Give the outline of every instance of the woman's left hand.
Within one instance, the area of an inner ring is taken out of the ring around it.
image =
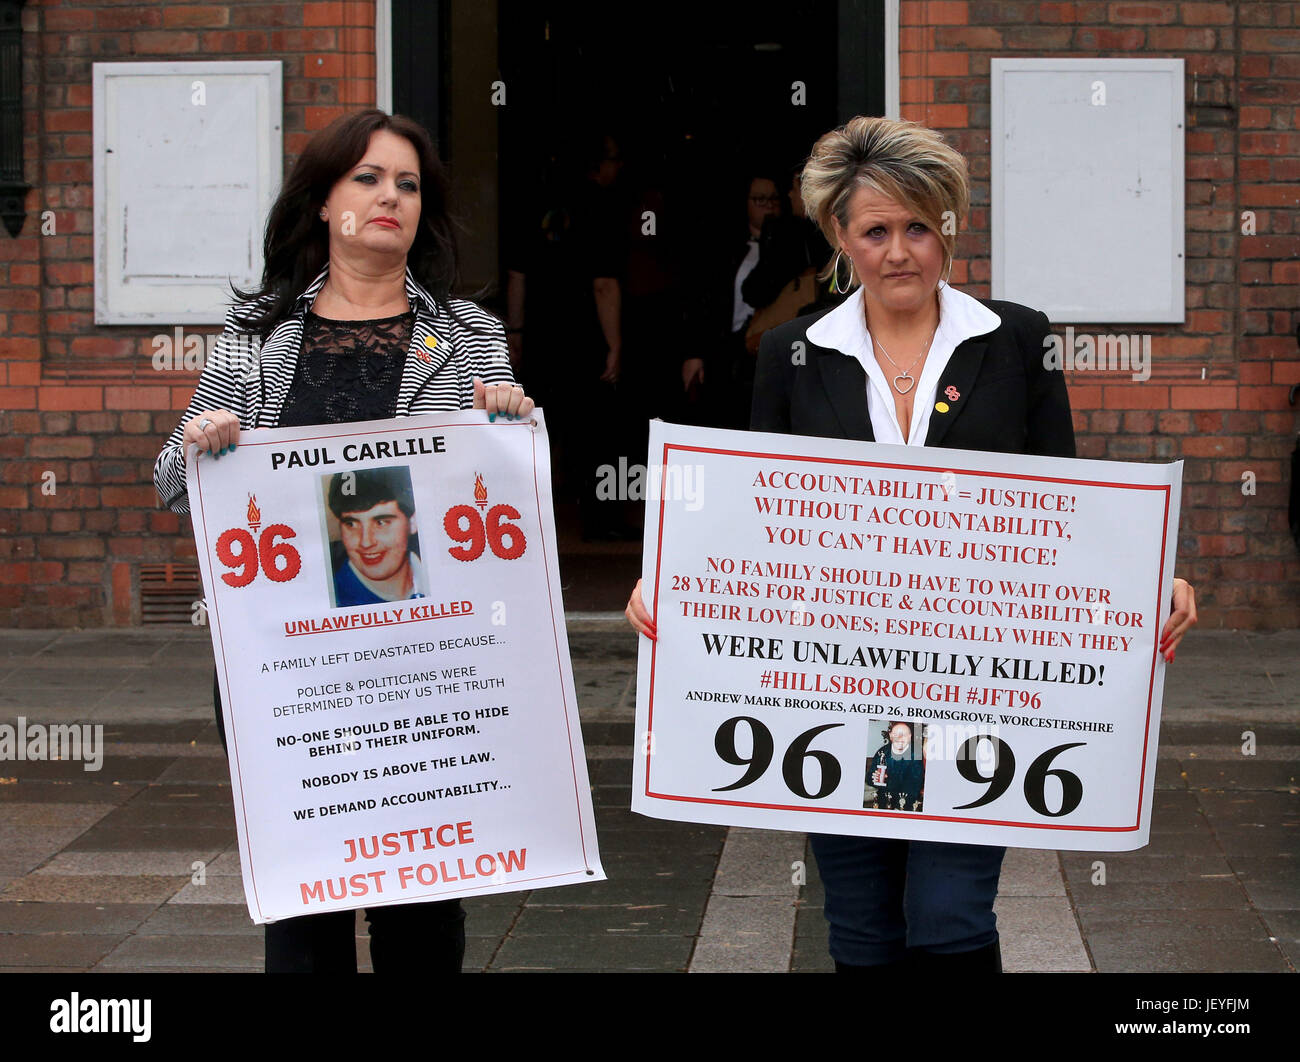
[[[481,378],[475,377],[473,381],[474,391],[474,403],[472,408],[487,410],[490,421],[495,421],[497,415],[513,420],[529,418],[535,406],[534,401],[526,396],[522,387],[516,384],[500,383],[485,385]]]
[[[1162,632],[1159,650],[1168,662],[1174,661],[1176,647],[1189,627],[1197,622],[1197,613],[1193,588],[1186,580],[1175,578],[1173,582],[1173,610]]]

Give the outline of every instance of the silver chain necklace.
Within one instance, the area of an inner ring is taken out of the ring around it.
[[[894,385],[900,394],[907,394],[915,384],[915,378],[910,375],[910,371],[928,352],[937,331],[937,324],[935,329],[920,355],[905,369],[900,369],[900,373],[894,377]],[[879,340],[872,336],[873,344],[880,349],[888,361],[896,368],[901,368],[892,358]],[[906,388],[900,384],[899,380],[907,380]]]

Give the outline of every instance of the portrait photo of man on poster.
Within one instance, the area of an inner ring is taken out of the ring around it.
[[[332,605],[337,608],[427,597],[428,580],[420,558],[417,525],[409,467],[398,466],[337,473],[322,478],[326,533],[331,564],[330,592]]]
[[[869,761],[863,806],[867,808],[918,812],[922,810],[925,766],[924,751],[924,726],[920,726],[921,734],[915,734],[913,723],[891,719],[880,732],[886,739],[884,744],[877,749]]]

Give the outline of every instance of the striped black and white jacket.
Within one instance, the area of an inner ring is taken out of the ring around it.
[[[177,513],[190,512],[182,441],[184,425],[203,410],[225,409],[237,415],[242,430],[277,426],[296,368],[307,312],[328,276],[328,263],[295,303],[290,315],[273,329],[259,348],[243,324],[260,304],[250,302],[232,306],[184,416],[167,441],[155,462],[154,481],[161,503]],[[395,413],[399,416],[473,408],[473,377],[478,376],[486,383],[513,382],[503,325],[496,317],[467,300],[449,300],[459,321],[439,307],[407,268],[406,291],[416,317],[400,384]],[[478,334],[463,325],[463,321],[482,331]]]

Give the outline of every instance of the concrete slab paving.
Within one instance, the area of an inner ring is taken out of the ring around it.
[[[584,907],[554,905],[550,906],[537,905],[530,902],[521,908],[507,927],[511,937],[564,935],[568,934],[587,935],[614,934],[632,936],[664,935],[675,936],[692,936],[700,929],[700,915],[697,903],[663,902]],[[480,909],[466,904],[468,915],[466,926],[477,925],[484,916]]]
[[[206,630],[182,628],[153,631],[0,632],[0,715],[40,722],[95,721],[105,726],[104,769],[85,773],[77,762],[0,762],[0,970],[254,971],[262,968],[262,929],[250,922],[242,892],[228,774],[212,723],[210,646]],[[1007,971],[1294,970],[1300,945],[1300,790],[1296,778],[1300,723],[1300,633],[1193,632],[1168,673],[1150,845],[1131,854],[1008,850],[997,907]],[[466,970],[830,970],[820,884],[804,836],[677,823],[632,814],[629,808],[637,646],[619,617],[587,616],[570,622],[570,639],[608,882],[468,900]],[[369,969],[364,919],[358,916],[358,961]],[[195,860],[207,863],[202,886],[189,880]],[[1254,736],[1254,756],[1243,754],[1243,731]],[[1106,884],[1093,884],[1097,861],[1105,864]],[[806,881],[799,885],[791,865],[803,861]]]
[[[76,876],[80,875],[111,876],[163,876],[189,879],[194,872],[193,863],[205,863],[204,873],[212,873],[207,864],[220,854],[211,850],[194,849],[186,852],[145,851],[75,852],[60,852],[43,865],[36,873],[46,875]]]
[[[693,973],[753,972],[769,973],[788,972],[791,962],[797,906],[795,897],[764,894],[745,896],[732,896],[715,893],[711,896],[694,954],[689,969]]]
[[[23,803],[15,801],[0,805],[0,821],[6,825],[18,827],[78,827],[83,830],[95,824],[112,810],[112,805],[88,803]]]
[[[246,899],[242,883],[242,878],[230,876],[210,877],[202,885],[186,882],[166,901],[171,904],[227,905],[237,905],[247,913]]]
[[[504,940],[488,967],[494,971],[572,971],[683,972],[687,969],[695,942],[694,936],[649,935],[636,937],[618,936],[615,940],[606,935],[543,937],[537,936],[517,937],[512,935]]]
[[[1066,896],[1066,891],[1058,854],[1050,851],[1009,848],[1005,855],[999,880],[999,895],[1005,897],[1039,897]]]
[[[46,933],[34,934],[13,933],[0,935],[0,967],[69,969],[73,972],[83,972],[90,969],[124,939],[124,934]]]
[[[42,902],[0,901],[0,934],[72,933],[102,935],[117,935],[138,931],[156,908],[151,904],[68,902]]]
[[[997,918],[1004,973],[1032,973],[1089,972],[1092,967],[1069,901],[1064,895],[1049,896],[1008,895],[1000,893],[993,909]]]
[[[262,944],[264,937],[263,927],[251,922],[245,905],[206,905],[169,903],[156,908],[150,908],[147,916],[134,930],[136,935],[190,936],[212,934],[250,936]]]
[[[803,834],[733,827],[728,830],[690,969],[693,973],[726,972],[784,972],[790,969],[806,840]]]
[[[798,870],[795,864],[803,860],[806,834],[732,827],[728,830],[726,842],[717,866],[713,889],[715,894],[729,897],[770,896],[792,898],[797,895],[798,886],[793,879]]]
[[[1287,856],[1244,856],[1233,855],[1227,859],[1254,908],[1262,913],[1292,911],[1296,909],[1296,898],[1300,893],[1300,859]]]
[[[103,970],[132,971],[149,971],[159,966],[182,970],[198,967],[210,969],[231,968],[260,968],[264,961],[264,941],[256,936],[241,933],[227,934],[208,933],[189,935],[137,935],[123,940],[101,959],[97,967]]]
[[[10,883],[0,894],[0,902],[29,901],[121,904],[162,903],[175,894],[187,879],[169,876],[47,875],[37,873],[27,875]]]

